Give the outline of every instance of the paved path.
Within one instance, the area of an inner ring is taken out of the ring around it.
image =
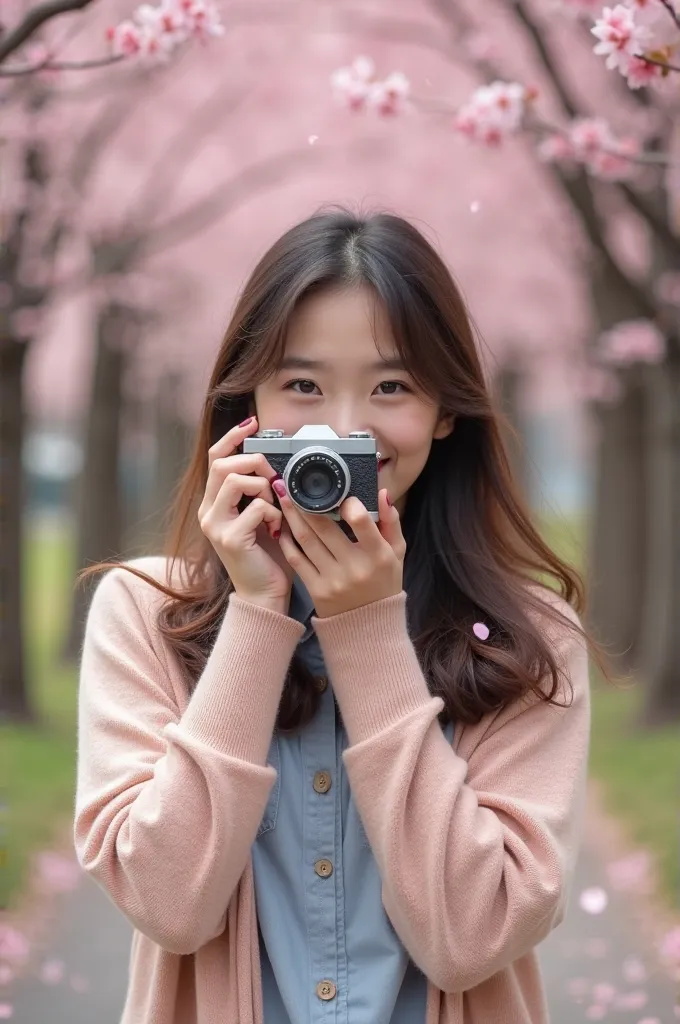
[[[639,946],[640,938],[626,905],[626,896],[613,898],[603,915],[589,916],[578,907],[578,893],[593,885],[606,885],[599,859],[586,847],[581,857],[571,907],[563,924],[539,948],[551,1006],[551,1024],[579,1024],[586,1021],[607,1019],[625,1024],[656,1021],[660,1024],[675,1024],[673,983],[658,971],[641,983],[626,983],[622,975],[622,962],[633,954],[649,966],[652,959]],[[126,982],[130,929],[123,917],[94,883],[87,878],[77,890],[62,899],[43,958],[58,958],[65,963],[65,979],[54,985],[40,981],[36,970],[0,989],[0,1001],[14,1005],[13,1024],[119,1024]],[[587,1014],[593,1002],[589,991],[594,984],[612,985],[619,995],[608,1002],[609,1008]],[[615,1004],[615,999],[632,992],[647,992],[646,1005],[627,1010]],[[575,1000],[572,990],[583,990],[580,1004]]]

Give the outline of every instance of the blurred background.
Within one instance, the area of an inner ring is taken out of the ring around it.
[[[210,370],[239,289],[259,256],[285,229],[327,203],[394,211],[414,221],[442,252],[471,307],[490,384],[504,413],[515,470],[550,543],[587,573],[591,622],[626,683],[615,688],[594,678],[588,846],[565,939],[545,956],[557,1020],[602,1019],[589,1005],[637,1022],[645,1006],[670,1021],[680,962],[680,454],[680,73],[657,88],[631,89],[594,54],[589,24],[574,16],[599,4],[433,0],[279,0],[220,5],[223,36],[186,42],[161,62],[130,57],[102,65],[107,29],[132,16],[131,2],[104,0],[98,5],[51,21],[10,55],[0,54],[0,213],[0,739],[2,746],[0,1016],[33,1021],[61,1006],[66,1020],[114,1021],[120,1010],[129,937],[110,906],[80,878],[71,850],[78,663],[90,591],[73,587],[76,571],[101,559],[161,552],[165,512],[187,459]],[[481,85],[500,79],[537,87],[541,119],[561,126],[580,118],[604,118],[614,133],[639,138],[653,157],[621,173],[552,161],[529,129],[493,145],[476,144],[454,129],[455,113]],[[378,79],[402,71],[411,84],[412,109],[354,110],[333,93],[330,76],[362,55],[372,58]],[[643,959],[651,1001],[615,1007],[615,999],[645,988],[646,982],[613,978],[625,957]],[[116,947],[114,971],[102,976],[97,944],[81,938],[96,916]],[[567,993],[565,958],[579,954],[591,965]],[[74,67],[26,73],[52,51]],[[7,26],[20,23],[27,6],[3,6]],[[595,1001],[597,979],[622,991]],[[95,956],[89,979],[75,960]]]

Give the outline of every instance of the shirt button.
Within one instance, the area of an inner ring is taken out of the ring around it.
[[[317,793],[324,794],[330,790],[332,784],[331,777],[328,771],[324,771],[323,770],[315,773],[313,781],[313,787]]]
[[[331,980],[323,980],[316,986],[316,993],[319,998],[325,1001],[329,1001],[335,998],[337,991],[336,986]]]
[[[321,859],[314,863],[314,869],[317,875],[322,878],[327,878],[331,876],[333,872],[333,865],[331,861],[327,859]]]
[[[325,676],[317,676],[314,680],[314,684],[317,690],[321,694],[325,692],[328,686],[328,678]]]

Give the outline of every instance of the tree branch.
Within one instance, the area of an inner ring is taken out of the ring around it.
[[[3,37],[0,37],[0,63],[24,44],[42,24],[62,14],[81,10],[88,6],[94,0],[50,0],[29,10],[21,22]]]

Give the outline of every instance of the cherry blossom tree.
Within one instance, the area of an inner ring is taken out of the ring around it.
[[[648,115],[649,133],[616,132],[603,112],[587,110],[568,80],[543,8],[519,1],[508,5],[504,14],[522,28],[545,75],[551,115],[541,113],[542,89],[504,74],[497,54],[503,50],[481,28],[490,8],[483,9],[477,22],[465,5],[440,1],[433,4],[452,28],[452,48],[477,68],[485,81],[460,103],[413,95],[407,78],[394,68],[381,77],[365,56],[333,73],[332,86],[337,97],[351,109],[395,117],[419,114],[444,118],[465,138],[499,152],[512,136],[523,135],[570,200],[596,258],[589,260],[593,307],[601,327],[584,353],[578,375],[583,398],[592,402],[601,432],[595,518],[590,537],[595,619],[601,633],[648,682],[647,723],[680,716],[677,634],[670,625],[669,608],[680,612],[676,522],[680,516],[680,447],[660,444],[659,437],[676,437],[680,405],[678,276],[680,241],[677,236],[677,159],[673,150],[676,98],[680,84],[676,55],[680,48],[680,19],[673,3],[656,0],[633,0],[609,9],[593,3],[567,4],[571,14],[592,15],[591,46]],[[643,274],[631,273],[611,242],[611,210],[616,207],[618,215],[641,219],[652,256]]]

